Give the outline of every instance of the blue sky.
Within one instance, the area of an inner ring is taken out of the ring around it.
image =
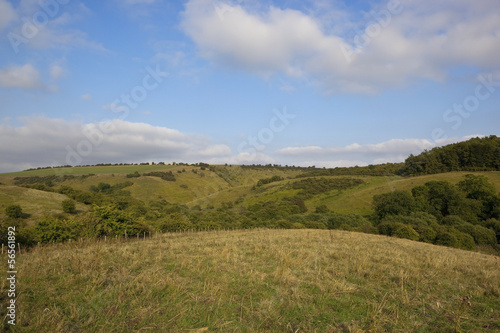
[[[495,0],[350,1],[146,0],[75,1],[71,0],[0,0],[0,173],[50,165],[161,161],[249,164],[268,163],[327,167],[361,165],[403,161],[409,154],[480,135],[500,135],[500,3]]]

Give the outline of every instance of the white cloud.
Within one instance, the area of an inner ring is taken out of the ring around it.
[[[30,64],[26,64],[21,66],[12,65],[2,69],[0,69],[0,86],[10,88],[35,89],[40,89],[44,87],[44,86],[40,78],[39,72]]]
[[[236,155],[221,158],[221,157],[212,158],[206,161],[209,163],[216,164],[222,164],[226,163],[231,164],[242,164],[246,165],[257,164],[272,164],[277,163],[275,159],[263,153],[252,153],[246,152],[244,153],[240,153]]]
[[[87,93],[81,96],[82,101],[83,100],[88,101],[92,100],[92,97],[90,93]]]
[[[102,106],[102,109],[107,110],[109,110],[115,112],[128,112],[128,108],[127,107],[118,105],[114,103],[110,103]]]
[[[53,119],[42,117],[25,117],[19,119],[24,125],[17,127],[6,125],[0,125],[0,155],[2,159],[0,163],[0,172],[14,171],[31,167],[52,165],[132,162],[155,161],[173,161],[198,162],[231,155],[231,149],[225,145],[217,144],[211,144],[209,138],[193,134],[186,134],[170,128],[154,126],[143,123],[133,123],[117,119],[107,122],[85,124],[58,119]]]
[[[297,165],[306,167],[310,166],[314,166],[317,168],[328,168],[345,167],[360,166],[364,166],[369,165],[364,161],[340,160],[330,161],[326,161],[318,160],[316,161],[307,161],[298,163]]]
[[[17,19],[17,15],[11,4],[8,1],[4,0],[0,0],[0,32],[5,28],[13,21]]]
[[[294,147],[287,147],[277,150],[275,154],[288,161],[292,161],[296,164],[305,166],[314,165],[321,167],[360,166],[371,164],[396,163],[402,162],[411,154],[415,155],[432,148],[467,140],[473,137],[481,137],[484,135],[472,135],[460,138],[450,138],[439,140],[434,142],[424,139],[394,139],[379,143],[362,145],[355,143],[342,147],[322,147],[316,146]]]
[[[227,66],[267,76],[281,73],[291,77],[311,79],[331,93],[345,92],[372,93],[388,88],[401,86],[417,79],[444,80],[455,66],[473,66],[485,69],[496,69],[500,64],[500,2],[493,0],[470,1],[466,0],[424,0],[416,2],[401,1],[400,11],[394,11],[386,25],[380,18],[378,29],[370,24],[376,22],[369,13],[359,22],[345,19],[350,16],[341,10],[332,10],[332,16],[340,19],[334,23],[327,21],[328,14],[315,15],[290,9],[282,9],[272,6],[263,11],[245,8],[246,1],[235,4],[205,0],[191,0],[185,5],[181,26],[184,31],[198,46],[200,56],[220,66]],[[363,31],[370,26],[368,43],[360,44],[364,39],[355,40],[353,27],[360,27]],[[388,8],[386,3],[372,7],[376,13]],[[357,50],[347,58],[344,50]]]
[[[61,66],[57,65],[52,65],[50,69],[50,76],[52,80],[57,80],[62,77],[64,76],[65,72],[63,68]]]

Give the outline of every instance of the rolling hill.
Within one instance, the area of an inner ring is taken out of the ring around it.
[[[17,324],[10,329],[15,332],[127,332],[138,331],[171,332],[370,332],[393,331],[416,332],[497,332],[500,328],[500,264],[497,257],[466,251],[394,238],[335,230],[253,230],[170,233],[144,239],[86,241],[38,247],[17,256],[18,279]],[[7,284],[2,283],[0,295],[6,295]]]

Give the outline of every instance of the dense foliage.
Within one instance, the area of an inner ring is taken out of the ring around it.
[[[406,159],[403,174],[408,175],[432,174],[445,172],[458,171],[495,171],[500,170],[500,138],[493,135],[492,136],[481,138],[474,138],[470,140],[433,149],[416,156],[411,155]]]
[[[380,234],[418,240],[425,242],[467,249],[474,249],[476,245],[483,246],[490,246],[500,250],[498,244],[500,237],[500,199],[493,186],[486,177],[469,174],[456,185],[443,181],[431,181],[421,186],[414,187],[411,192],[401,191],[395,191],[374,196],[373,203],[377,227]]]

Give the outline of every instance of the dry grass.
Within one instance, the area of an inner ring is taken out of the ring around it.
[[[18,323],[15,332],[125,332],[140,331],[163,332],[363,332],[399,331],[410,332],[492,332],[500,330],[500,262],[498,257],[399,239],[339,231],[303,230],[253,230],[167,234],[145,240],[94,242],[49,246],[18,257]],[[7,294],[3,278],[1,296]]]

